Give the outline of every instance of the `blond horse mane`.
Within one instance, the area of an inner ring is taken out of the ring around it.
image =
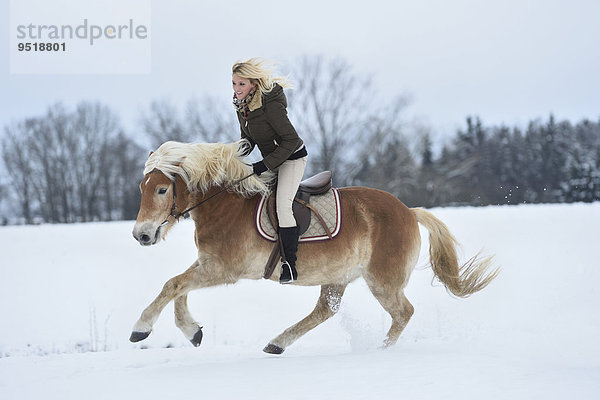
[[[249,145],[246,140],[230,143],[184,143],[169,141],[161,145],[155,152],[151,153],[145,164],[144,175],[156,169],[158,169],[172,180],[176,174],[183,179],[189,191],[194,192],[200,191],[204,193],[213,186],[225,186],[232,185],[229,190],[245,197],[250,197],[257,194],[265,195],[270,191],[269,182],[274,178],[273,174],[263,174],[260,179],[254,175],[234,185],[235,182],[251,174],[253,169],[242,161],[245,148]]]

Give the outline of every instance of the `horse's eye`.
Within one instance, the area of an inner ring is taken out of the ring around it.
[[[167,188],[159,188],[158,190],[158,194],[162,195],[166,193],[167,192]]]

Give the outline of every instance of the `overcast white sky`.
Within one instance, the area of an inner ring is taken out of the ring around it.
[[[207,94],[223,98],[225,106],[231,95],[230,66],[236,59],[262,56],[290,63],[305,53],[344,57],[359,73],[372,75],[383,98],[404,92],[414,99],[406,112],[407,119],[417,118],[430,124],[438,136],[453,133],[470,113],[480,115],[486,124],[523,124],[533,118],[546,118],[551,111],[560,119],[566,118],[575,121],[600,118],[600,0],[531,0],[478,1],[464,0],[384,1],[376,0],[354,1],[233,1],[175,0],[151,1],[151,74],[134,75],[22,75],[9,73],[9,1],[2,0],[0,32],[4,32],[0,50],[0,125],[28,116],[41,114],[53,102],[62,101],[69,105],[81,100],[100,100],[119,112],[125,127],[135,127],[141,110],[154,99],[165,98],[180,106],[191,97]],[[56,1],[48,0],[44,2],[50,11]]]

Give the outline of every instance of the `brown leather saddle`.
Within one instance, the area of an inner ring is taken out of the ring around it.
[[[301,235],[307,231],[310,225],[312,214],[314,213],[321,223],[330,238],[333,237],[327,225],[317,210],[310,205],[310,196],[323,194],[332,188],[332,171],[323,171],[301,182],[297,191],[293,205],[293,213]],[[281,254],[281,244],[278,238],[265,267],[265,271],[263,276],[266,280],[271,276],[277,264]],[[275,229],[279,226],[276,211],[276,203],[275,198],[276,188],[274,188],[267,202],[267,214],[271,223]]]

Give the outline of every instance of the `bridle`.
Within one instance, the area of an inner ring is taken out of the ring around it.
[[[163,227],[169,223],[169,218],[173,218],[176,222],[183,216],[187,218],[187,214],[192,210],[196,208],[227,190],[230,189],[243,181],[251,177],[255,173],[252,173],[240,179],[235,181],[230,185],[223,188],[219,191],[204,199],[198,203],[193,206],[186,209],[176,214],[177,189],[176,186],[177,175],[171,180],[173,188],[173,200],[171,208],[170,213],[167,217],[159,226],[159,228]],[[150,174],[155,173],[164,173],[158,169],[155,169],[148,173]]]

